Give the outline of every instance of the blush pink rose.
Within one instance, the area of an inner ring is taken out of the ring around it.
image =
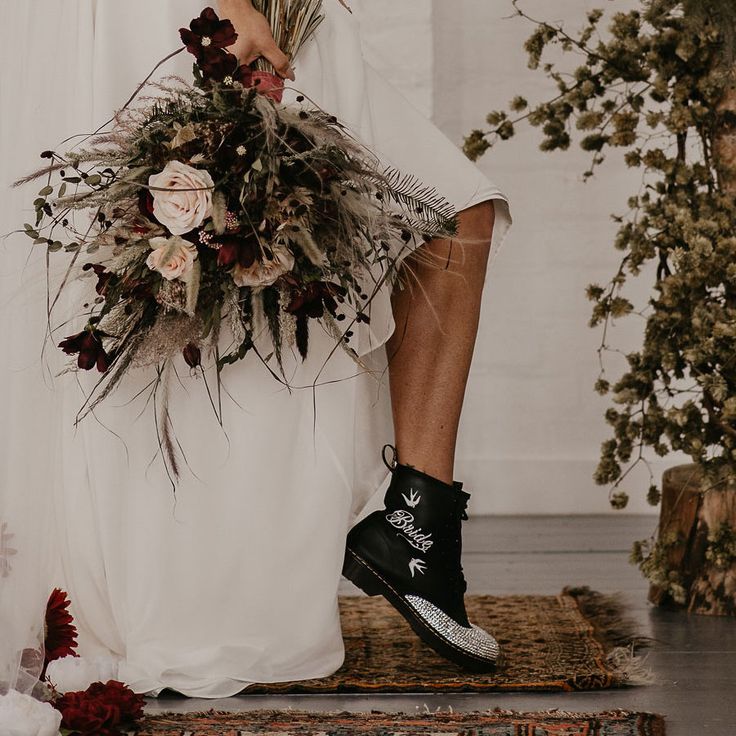
[[[193,264],[197,257],[197,246],[177,236],[169,238],[161,237],[152,238],[149,243],[153,249],[146,261],[149,268],[158,272],[169,281],[184,277],[192,270]]]
[[[205,170],[197,169],[178,161],[169,161],[163,171],[158,174],[150,176],[148,181],[153,199],[153,213],[157,220],[174,235],[186,234],[202,224],[212,213],[212,195],[214,183],[209,173]]]

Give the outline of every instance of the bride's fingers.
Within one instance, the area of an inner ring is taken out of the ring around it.
[[[274,67],[277,74],[283,78],[287,78],[294,82],[295,76],[288,56],[282,52],[280,48],[274,43],[263,50],[262,54]]]

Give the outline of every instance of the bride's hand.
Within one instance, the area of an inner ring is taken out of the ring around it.
[[[289,57],[278,47],[273,37],[270,26],[265,16],[254,9],[251,4],[250,0],[219,0],[219,6],[221,17],[230,19],[238,35],[237,40],[234,45],[228,47],[228,51],[236,56],[242,64],[250,64],[258,58],[263,57],[271,63],[280,77],[295,80],[294,72],[291,66]]]

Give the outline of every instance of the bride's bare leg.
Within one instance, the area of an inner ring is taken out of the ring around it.
[[[452,483],[457,434],[467,381],[477,335],[481,303],[494,223],[494,204],[490,200],[460,212],[458,238],[451,240],[435,240],[420,247],[418,251],[405,259],[408,288],[394,290],[392,304],[396,329],[387,344],[390,386],[398,461],[447,483]]]

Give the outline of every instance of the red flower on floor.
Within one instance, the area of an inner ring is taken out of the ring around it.
[[[43,674],[49,662],[71,655],[76,656],[75,651],[77,644],[77,630],[73,623],[73,618],[68,611],[70,602],[65,591],[55,588],[52,592],[47,603],[45,618],[44,654],[44,661]]]
[[[133,727],[143,716],[144,696],[136,694],[120,681],[111,680],[106,683],[98,682],[89,686],[86,691],[69,692],[58,698],[52,705],[62,713],[62,728],[71,730],[73,734],[81,736],[118,736]]]

